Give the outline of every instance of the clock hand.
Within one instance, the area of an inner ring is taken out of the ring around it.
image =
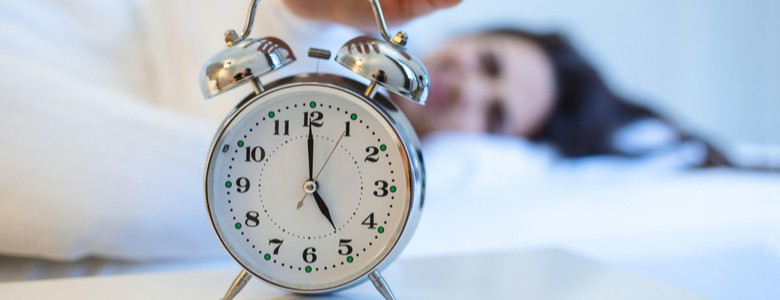
[[[312,134],[311,122],[309,122],[309,128],[307,144],[308,144],[308,173],[309,175],[308,180],[314,180],[313,175],[313,153],[314,143],[313,139]]]
[[[328,208],[322,198],[316,190],[314,193],[313,191],[313,195],[321,213],[324,215],[333,227],[335,231],[336,228],[332,219]]]
[[[335,230],[336,229],[331,217],[328,209],[326,205],[317,191],[315,190],[313,193],[316,202],[320,210],[323,214],[328,220],[331,224]],[[324,169],[328,162],[340,143],[346,132],[344,130],[331,151],[329,155],[314,179],[315,183]]]
[[[341,135],[339,139],[337,141],[335,145],[330,152],[329,155],[326,160],[323,164],[321,168],[313,179],[310,179],[310,181],[316,182],[324,168],[335,151],[340,143],[346,132],[345,130]],[[303,203],[306,197],[309,193],[305,194],[297,204],[297,209],[300,209],[303,205]]]
[[[304,201],[305,200],[307,195],[309,194],[307,193],[300,199],[302,200],[298,201],[296,209],[300,209],[303,205]]]
[[[313,153],[314,143],[312,133],[311,122],[309,122],[309,129],[307,141],[308,159],[308,172],[309,176],[307,182],[314,182],[313,175]],[[296,209],[300,209],[303,205],[304,201],[306,197],[306,193],[302,198],[297,204]]]
[[[313,180],[316,181],[317,181],[322,171],[323,171],[329,160],[337,148],[340,143],[346,132],[344,130],[334,146],[326,160],[323,164],[321,168],[316,175]]]

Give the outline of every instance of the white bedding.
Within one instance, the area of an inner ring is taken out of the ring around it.
[[[780,253],[780,233],[777,226],[780,219],[780,174],[744,172],[725,169],[705,170],[688,170],[670,167],[668,161],[680,152],[670,153],[637,161],[606,157],[575,160],[555,160],[544,148],[508,138],[450,135],[429,140],[426,146],[425,157],[429,172],[429,183],[426,219],[420,227],[419,234],[434,242],[411,245],[410,252],[419,255],[447,252],[463,252],[545,245],[564,246],[598,258],[613,261],[662,258],[668,255],[687,255],[748,242],[761,244],[776,254]],[[457,237],[449,236],[441,231],[458,232]]]
[[[552,161],[542,147],[529,145],[512,139],[460,136],[445,136],[427,142],[426,160],[430,171],[430,186],[425,218],[409,251],[409,255],[495,251],[527,247],[550,246],[562,247],[616,265],[719,299],[768,299],[780,295],[777,283],[780,278],[780,174],[745,172],[725,169],[705,170],[683,170],[673,166],[692,150],[683,148],[639,161],[605,157],[565,161]]]
[[[549,149],[512,138],[451,134],[441,134],[425,141],[424,152],[429,182],[423,217],[414,237],[401,257],[418,257],[457,254],[500,252],[541,247],[559,247],[718,299],[738,299],[750,294],[752,299],[769,299],[779,291],[775,279],[780,278],[780,200],[780,174],[748,172],[724,169],[704,170],[687,170],[671,167],[669,161],[679,161],[680,150],[641,160],[632,160],[606,157],[576,160],[557,160]],[[205,268],[232,264],[225,254],[214,257],[194,260],[135,263],[88,259],[71,265],[38,261],[0,260],[3,265],[14,266],[20,270],[4,276],[26,277],[75,276]],[[219,244],[208,231],[212,243]]]
[[[122,2],[0,2],[0,68],[15,71],[13,77],[1,76],[0,161],[0,196],[0,254],[0,281],[201,268],[232,264],[208,227],[200,186],[203,159],[215,124],[233,103],[226,101],[201,102],[194,77],[206,56],[220,48],[219,39],[223,28],[240,25],[244,4],[231,11],[218,11],[216,1],[174,2],[129,0]],[[729,170],[682,170],[702,150],[688,144],[638,161],[605,157],[560,161],[548,148],[515,139],[442,133],[425,141],[424,150],[429,182],[421,224],[402,258],[464,253],[491,252],[547,246],[559,247],[617,265],[714,298],[729,299],[780,298],[777,285],[780,275],[780,175]],[[262,30],[305,37],[291,43],[300,54],[309,46],[335,48],[355,32],[337,29],[328,39],[300,26],[289,28],[277,25]],[[90,145],[94,157],[112,157],[117,146],[129,149],[121,164],[96,160],[85,164],[69,155],[81,151],[82,145]],[[50,146],[52,140],[62,146],[46,160],[23,161]],[[91,189],[94,180],[113,192],[106,200]],[[313,71],[313,62],[302,60],[292,72]],[[74,172],[92,173],[95,179],[81,180]],[[100,122],[124,124],[108,131]],[[30,178],[47,181],[46,189],[38,187]],[[286,17],[278,14],[261,19],[274,21]],[[191,6],[191,10],[177,14],[179,6]],[[40,258],[71,261],[57,264]],[[164,212],[177,211],[176,219]],[[108,257],[82,260],[83,256]],[[175,190],[170,186],[192,186]]]

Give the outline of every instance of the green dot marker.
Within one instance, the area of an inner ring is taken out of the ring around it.
[[[264,259],[267,261],[271,259],[271,255],[267,253],[264,255]]]
[[[391,192],[394,193],[398,190],[397,189],[396,186],[391,186],[390,189]]]
[[[232,182],[230,181],[226,181],[225,184],[226,187],[228,188],[232,187]]]
[[[311,108],[315,108],[316,107],[316,103],[315,101],[311,101],[309,105]]]
[[[275,113],[273,111],[269,111],[268,116],[270,117],[268,118],[273,118],[275,117]]]
[[[238,147],[243,147],[245,144],[243,140],[239,140],[237,143]]]
[[[350,263],[352,263],[354,259],[353,258],[352,256],[348,256],[347,258],[347,262]]]
[[[356,120],[357,118],[357,114],[353,113],[353,115],[352,113],[350,117],[351,119],[352,120]]]
[[[313,270],[312,269],[310,266],[306,266],[305,269],[306,272],[309,273]]]
[[[380,144],[380,149],[381,151],[385,151],[387,148],[388,147],[384,144],[382,144],[381,146]]]
[[[378,231],[380,234],[384,232],[384,227],[380,226],[379,228],[378,226]]]
[[[236,230],[237,229],[241,229],[242,226],[241,223],[237,222],[235,225]]]

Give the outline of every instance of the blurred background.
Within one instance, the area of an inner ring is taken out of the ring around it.
[[[565,32],[586,55],[594,62],[613,88],[630,99],[635,99],[653,107],[682,125],[709,138],[738,160],[743,152],[764,152],[760,158],[777,164],[780,135],[777,131],[780,126],[780,55],[780,2],[769,0],[674,1],[668,0],[654,1],[632,0],[571,1],[567,0],[533,1],[526,0],[498,1],[465,1],[458,8],[434,14],[430,19],[458,30],[470,31],[483,26],[510,24],[543,31],[554,30]],[[425,39],[436,40],[435,34]],[[430,24],[428,19],[418,21]]]

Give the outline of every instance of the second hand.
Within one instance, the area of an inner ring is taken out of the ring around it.
[[[344,131],[339,138],[333,148],[315,177],[314,177],[313,181],[316,182],[320,175],[322,171],[323,171],[329,160],[337,148],[340,143],[346,132],[347,131]],[[300,209],[303,205],[303,203],[306,198],[308,194],[304,194],[304,195],[301,200],[297,203],[297,209]]]

